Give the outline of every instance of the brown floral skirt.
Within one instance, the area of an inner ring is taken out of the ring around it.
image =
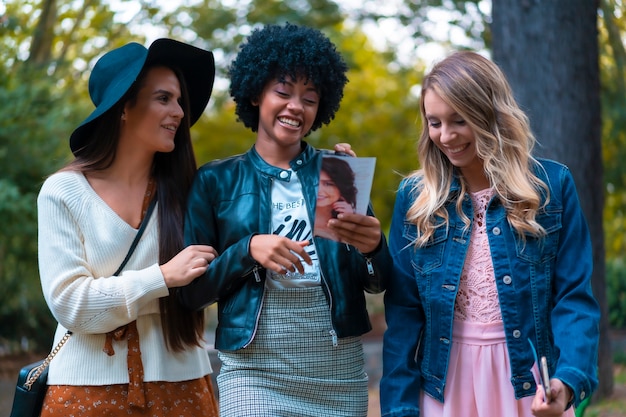
[[[61,386],[55,385],[49,386],[44,402],[41,417],[64,417],[68,416],[95,417],[137,416],[164,417],[182,416],[187,417],[218,417],[218,407],[210,376],[208,375],[203,378],[188,381],[176,382],[144,382],[145,402],[145,407],[129,406],[128,401],[128,384],[121,384],[105,386]]]

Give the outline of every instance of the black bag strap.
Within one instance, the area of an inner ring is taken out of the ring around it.
[[[157,200],[156,198],[153,198],[150,204],[142,221],[135,237],[131,245],[125,258],[117,270],[114,274],[115,277],[120,274],[123,269],[130,258],[136,247],[149,221],[152,212],[156,204]]]

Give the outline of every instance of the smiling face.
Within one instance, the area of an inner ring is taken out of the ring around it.
[[[431,89],[427,89],[424,94],[423,104],[428,127],[429,138],[456,168],[457,166],[470,181],[472,177],[484,177],[482,160],[477,156],[476,138],[469,124],[449,105],[436,93]]]
[[[320,171],[319,186],[316,207],[326,207],[330,206],[341,198],[340,191],[335,183],[324,170]]]
[[[288,161],[300,153],[300,143],[303,137],[309,132],[317,114],[319,103],[319,95],[314,85],[301,77],[296,81],[290,78],[283,80],[275,79],[267,83],[260,96],[259,100],[252,103],[259,106],[259,123],[256,144],[256,148],[260,155],[269,162],[267,157],[283,155]]]
[[[151,153],[160,152],[171,152],[175,146],[174,141],[177,129],[185,113],[180,104],[182,99],[179,80],[173,71],[166,67],[154,67],[148,71],[136,98],[133,103],[129,102],[125,105],[122,120],[121,135],[120,142],[132,144],[133,149],[140,147]]]

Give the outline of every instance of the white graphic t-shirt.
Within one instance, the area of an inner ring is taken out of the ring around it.
[[[320,285],[321,281],[319,269],[319,261],[313,240],[312,225],[308,216],[306,203],[302,191],[302,187],[296,173],[291,170],[287,170],[280,174],[288,180],[275,180],[272,187],[272,228],[273,234],[287,237],[295,241],[309,240],[310,244],[305,249],[313,261],[311,266],[304,262],[304,274],[293,272],[278,273],[267,270],[266,288],[304,287]]]

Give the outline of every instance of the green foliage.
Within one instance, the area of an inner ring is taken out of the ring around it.
[[[612,347],[614,351],[613,360],[614,364],[622,365],[622,366],[626,365],[626,354],[625,350],[615,349],[613,345]],[[618,383],[622,384],[626,384],[626,374],[619,376],[619,381],[616,376],[616,378],[615,382]]]
[[[328,0],[313,0],[293,1],[271,0],[236,0],[225,2],[218,0],[203,0],[192,5],[178,8],[172,12],[165,15],[162,20],[166,25],[168,32],[171,36],[180,37],[188,34],[187,39],[194,39],[204,47],[216,53],[217,66],[216,70],[218,77],[225,77],[226,69],[236,53],[240,44],[255,27],[266,24],[279,24],[287,22],[323,29],[343,22],[344,17],[339,12],[339,8],[335,2]]]
[[[626,31],[626,2],[617,3],[613,0],[602,0],[602,5],[599,22],[602,116],[603,120],[602,133],[604,181],[606,185],[606,195],[604,217],[606,251],[607,259],[621,258],[626,251],[626,171],[623,166],[623,162],[626,158],[626,95],[624,94],[626,81],[626,53],[623,38]]]
[[[254,133],[244,127],[242,123],[237,122],[234,103],[225,97],[225,102],[223,106],[219,108],[215,108],[210,114],[200,119],[192,129],[192,137],[197,160],[199,165],[215,159],[220,159],[245,152],[253,145],[255,138]]]
[[[119,22],[107,1],[95,0],[80,2],[69,0],[5,0],[6,13],[0,20],[0,63],[10,73],[16,71],[24,63],[31,67],[38,67],[45,70],[45,75],[52,77],[49,81],[58,86],[72,88],[75,83],[79,83],[77,91],[82,91],[82,83],[86,81],[83,77],[89,69],[89,64],[104,51],[117,47],[130,40],[129,22],[139,24],[145,21],[147,12],[144,8],[128,22]],[[51,20],[42,19],[42,11],[45,5],[51,5]],[[141,42],[145,38],[137,33],[132,39]],[[133,0],[118,0],[122,4],[137,3]],[[38,35],[42,37],[41,42],[34,42]]]
[[[102,51],[95,46],[100,43],[105,48],[120,41],[119,37],[111,36],[111,30],[128,34],[124,25],[113,22],[113,15],[101,1],[86,2],[79,9],[73,1],[46,1],[52,5],[53,27],[42,20],[41,13],[44,1],[9,1],[5,5],[5,15],[0,17],[0,167],[3,174],[0,180],[0,279],[4,289],[0,294],[0,349],[9,351],[24,348],[43,351],[49,349],[55,327],[55,323],[43,298],[39,278],[37,256],[37,215],[36,200],[39,189],[45,178],[69,160],[68,138],[71,131],[91,110],[83,75],[89,61]],[[35,32],[38,36],[39,51],[34,45]]]
[[[606,287],[608,309],[609,323],[613,328],[626,329],[626,269],[625,258],[621,257],[619,258],[607,260],[606,267]]]
[[[5,85],[0,87],[0,103],[11,103],[0,111],[0,163],[3,173],[0,185],[0,257],[3,261],[0,265],[0,279],[3,284],[3,290],[0,294],[0,326],[3,330],[3,336],[15,340],[25,338],[34,341],[36,348],[47,348],[52,337],[54,325],[40,291],[37,258],[36,195],[45,176],[57,169],[67,156],[62,150],[61,142],[67,135],[70,106],[61,106],[57,103],[71,103],[70,98],[60,92],[52,93],[49,84],[40,72],[24,70],[5,78]]]
[[[363,0],[361,5],[352,15],[358,22],[379,24],[388,20],[393,20],[399,22],[402,28],[413,36],[415,50],[421,46],[429,44],[435,44],[445,50],[463,48],[478,50],[483,50],[490,47],[491,41],[491,32],[490,27],[491,19],[490,6],[491,2],[482,0],[414,0],[399,2],[395,11],[389,12],[394,8],[389,8],[387,3],[376,0]],[[395,53],[401,49],[391,48],[391,52]]]

